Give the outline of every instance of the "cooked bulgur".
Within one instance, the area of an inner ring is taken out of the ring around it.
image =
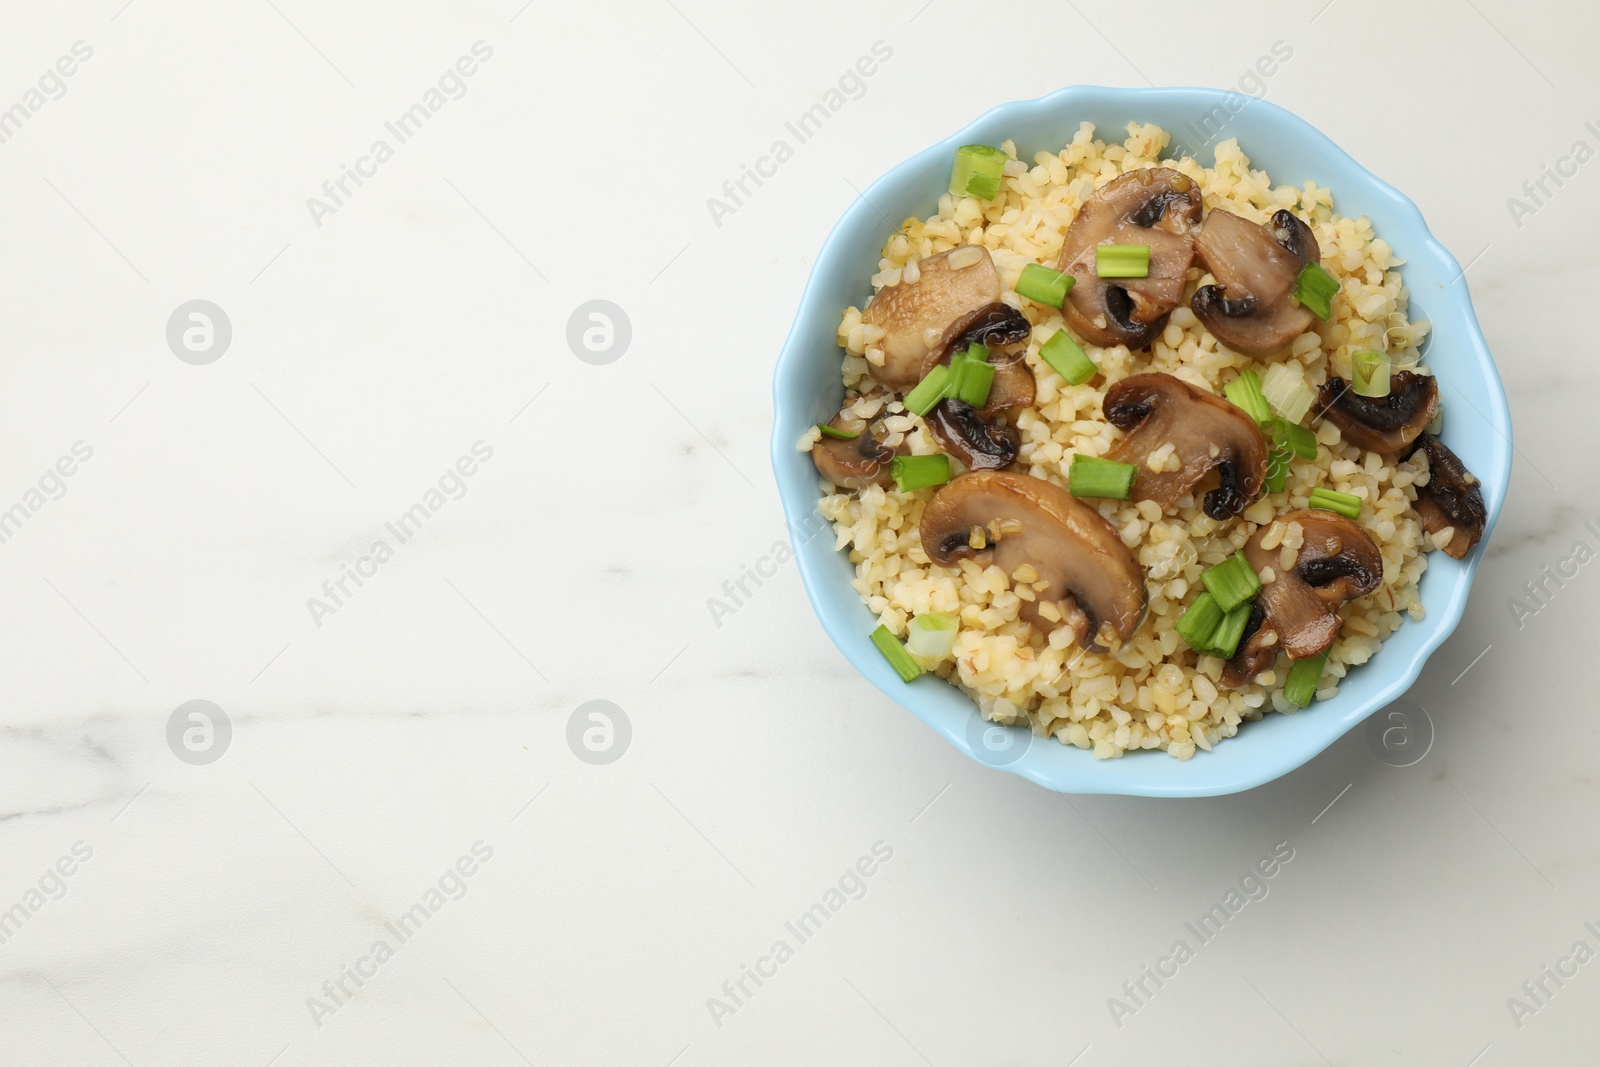
[[[1033,327],[1025,358],[1037,381],[1036,402],[1014,418],[1022,439],[1014,469],[1065,487],[1073,453],[1102,457],[1123,434],[1101,415],[1106,386],[1135,373],[1159,370],[1215,395],[1241,369],[1277,362],[1297,364],[1312,390],[1334,373],[1349,378],[1352,351],[1386,351],[1398,366],[1413,365],[1429,324],[1411,321],[1397,257],[1365,219],[1338,215],[1328,188],[1273,186],[1231,139],[1217,145],[1212,168],[1191,159],[1162,160],[1170,135],[1154,125],[1129,124],[1122,143],[1100,141],[1087,121],[1063,150],[1020,161],[1008,140],[1001,193],[994,200],[944,195],[934,216],[908,219],[884,246],[873,290],[917,279],[919,260],[959,246],[982,245],[992,255],[1006,303],[1022,311]],[[1428,459],[1421,449],[1403,462],[1342,443],[1340,429],[1325,420],[1315,424],[1317,458],[1292,461],[1284,492],[1259,497],[1239,518],[1219,522],[1207,516],[1192,493],[1164,512],[1154,501],[1092,500],[1145,570],[1149,615],[1130,642],[1111,654],[1084,652],[1066,626],[1045,633],[1018,618],[1019,604],[1036,599],[1030,570],[1010,574],[966,559],[953,569],[930,564],[919,538],[919,520],[932,491],[904,492],[872,486],[846,493],[826,484],[820,508],[855,567],[854,585],[868,607],[898,636],[920,612],[952,612],[961,622],[951,658],[925,665],[972,695],[989,721],[1030,725],[1034,732],[1112,758],[1130,749],[1161,748],[1182,760],[1236,733],[1241,721],[1298,709],[1279,692],[1288,660],[1239,690],[1219,685],[1224,661],[1195,653],[1173,629],[1204,570],[1238,551],[1257,528],[1306,503],[1318,485],[1361,498],[1360,524],[1382,552],[1383,578],[1376,592],[1347,603],[1316,696],[1330,697],[1349,668],[1366,662],[1407,617],[1422,618],[1418,584],[1434,544],[1411,509],[1417,487],[1428,482]],[[1019,297],[1012,291],[1025,264],[1055,264],[1067,228],[1090,193],[1122,173],[1153,166],[1173,167],[1200,185],[1205,209],[1221,208],[1259,224],[1286,208],[1308,222],[1322,250],[1322,264],[1342,286],[1329,321],[1318,321],[1274,361],[1257,360],[1221,347],[1186,304],[1188,295],[1213,279],[1198,265],[1190,269],[1185,298],[1148,349],[1085,346],[1101,377],[1073,387],[1044,365],[1037,350],[1064,325],[1060,311]],[[874,388],[868,363],[882,364],[881,329],[863,322],[861,309],[849,307],[838,328],[847,410],[860,418],[884,417],[885,444],[917,456],[941,451],[923,421]],[[1267,547],[1298,548],[1299,526],[1282,524],[1264,534]]]

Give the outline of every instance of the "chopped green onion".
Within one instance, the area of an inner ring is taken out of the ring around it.
[[[1360,497],[1327,489],[1318,486],[1311,491],[1308,502],[1310,508],[1332,511],[1353,520],[1359,517],[1362,501]]]
[[[1175,625],[1175,629],[1193,649],[1205,653],[1211,646],[1211,637],[1226,615],[1210,592],[1202,592],[1188,607]]]
[[[1096,276],[1102,278],[1144,278],[1149,276],[1150,245],[1098,245],[1096,249]]]
[[[945,613],[925,613],[915,617],[910,621],[905,646],[909,653],[924,660],[935,662],[945,659],[950,655],[959,629],[959,621],[956,615]]]
[[[1325,321],[1331,317],[1331,299],[1340,290],[1340,284],[1317,263],[1312,262],[1303,268],[1297,281],[1293,296],[1305,307]]]
[[[977,346],[972,346],[965,350],[952,352],[945,365],[949,374],[943,392],[944,397],[954,396],[963,363],[970,361],[972,348]],[[987,349],[983,349],[985,356],[987,355]]]
[[[947,391],[950,395],[967,403],[976,408],[982,408],[987,401],[995,375],[995,369],[991,364],[968,357],[962,360],[957,371],[952,374]]]
[[[1080,385],[1086,382],[1098,372],[1098,368],[1063,328],[1040,347],[1039,354],[1044,362],[1070,385]]]
[[[946,483],[951,477],[949,457],[943,454],[916,456],[895,456],[891,463],[891,473],[900,492],[909,492]]]
[[[1037,264],[1030,264],[1024,267],[1015,288],[1019,295],[1041,304],[1057,308],[1061,307],[1075,283],[1074,277]]]
[[[1272,423],[1272,443],[1277,448],[1291,453],[1299,458],[1311,460],[1317,458],[1318,446],[1315,434],[1310,430],[1281,418],[1275,418]]]
[[[1289,670],[1283,690],[1283,694],[1286,700],[1303,708],[1309,705],[1313,698],[1327,660],[1327,653],[1323,652],[1311,657],[1295,661]]]
[[[923,673],[921,667],[914,661],[901,643],[886,626],[880,624],[871,634],[870,640],[905,683],[910,682]]]
[[[1441,405],[1436,408],[1434,415],[1425,429],[1425,432],[1436,437],[1441,433],[1443,424],[1444,414],[1443,406]]]
[[[976,362],[988,363],[991,355],[990,351],[985,345],[978,343],[973,343],[962,353],[962,358]]]
[[[1267,493],[1278,493],[1284,491],[1290,463],[1294,455],[1286,450],[1274,447],[1269,450],[1269,454],[1265,488]]]
[[[1250,415],[1260,426],[1265,427],[1272,419],[1272,413],[1263,393],[1260,380],[1253,370],[1245,370],[1224,388],[1224,393],[1227,399]]]
[[[823,435],[837,439],[848,440],[852,440],[860,437],[860,431],[852,433],[821,423],[817,423],[817,428]]]
[[[1254,605],[1248,602],[1239,605],[1224,615],[1212,634],[1206,651],[1210,654],[1222,659],[1231,659],[1236,652]]]
[[[1304,419],[1315,398],[1313,393],[1305,384],[1301,372],[1283,363],[1276,363],[1269,367],[1262,382],[1263,395],[1274,412],[1291,423],[1298,424]]]
[[[1257,574],[1241,552],[1237,552],[1224,561],[1208,568],[1200,575],[1203,582],[1222,610],[1228,612],[1253,599],[1260,592],[1261,584]]]
[[[1389,396],[1392,362],[1387,354],[1370,351],[1359,351],[1352,354],[1352,390],[1356,395],[1375,398]]]
[[[1076,453],[1069,468],[1069,490],[1072,496],[1127,500],[1139,469],[1134,465]]]
[[[957,150],[952,168],[949,190],[954,195],[975,195],[986,200],[992,200],[998,195],[1004,167],[1008,160],[1006,154],[997,148],[984,145],[966,145]]]
[[[906,409],[919,416],[924,416],[946,395],[945,391],[950,377],[950,368],[943,364],[937,364],[907,395],[904,401]]]

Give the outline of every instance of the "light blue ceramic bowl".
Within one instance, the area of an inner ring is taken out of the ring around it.
[[[1362,720],[1401,696],[1416,680],[1427,658],[1456,628],[1489,534],[1461,563],[1435,552],[1421,586],[1426,619],[1406,622],[1368,663],[1351,671],[1336,697],[1291,716],[1270,714],[1208,752],[1182,763],[1159,751],[1131,753],[1118,760],[1097,761],[1086,751],[983,723],[971,699],[935,676],[904,684],[868,641],[876,621],[849,584],[853,569],[815,512],[820,483],[808,456],[794,446],[807,427],[834,414],[842,398],[836,328],[843,307],[864,304],[890,219],[929,215],[946,186],[953,153],[962,144],[1014,141],[1023,160],[1068,143],[1083,119],[1117,140],[1129,121],[1153,122],[1172,132],[1175,146],[1209,164],[1212,145],[1231,136],[1280,185],[1311,179],[1331,190],[1342,215],[1369,215],[1378,233],[1402,258],[1414,316],[1433,322],[1425,357],[1440,379],[1446,416],[1442,438],[1481,480],[1491,532],[1505,498],[1513,454],[1507,398],[1477,323],[1458,261],[1432,236],[1417,207],[1301,119],[1279,107],[1234,93],[1198,88],[1126,89],[1073,85],[1040,99],[1003,105],[880,177],[846,213],[822,246],[776,370],[772,459],[803,581],[821,623],[843,653],[865,677],[971,757],[1062,792],[1170,796],[1218,795],[1252,788],[1301,766]]]

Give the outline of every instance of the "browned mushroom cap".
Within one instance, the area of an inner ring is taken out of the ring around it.
[[[1157,167],[1128,172],[1100,188],[1085,201],[1066,233],[1057,269],[1076,279],[1063,311],[1068,322],[1090,343],[1103,346],[1122,344],[1132,348],[1143,347],[1164,328],[1168,314],[1181,300],[1196,249],[1189,229],[1200,221],[1202,206],[1200,190],[1187,176],[1171,168]],[[1150,245],[1150,269],[1147,278],[1099,279],[1096,269],[1096,247],[1105,244]]]
[[[1133,489],[1134,499],[1155,501],[1165,509],[1200,483],[1213,468],[1219,472],[1219,485],[1203,494],[1203,507],[1207,515],[1219,520],[1240,514],[1261,490],[1266,477],[1269,446],[1252,418],[1238,407],[1164,373],[1146,373],[1123,379],[1107,389],[1103,402],[1105,418],[1128,434],[1111,451],[1107,458],[1137,465],[1138,472]],[[1180,464],[1177,470],[1153,472],[1146,463],[1151,454],[1170,443]]]
[[[917,279],[880,289],[863,312],[862,322],[885,329],[885,335],[878,343],[886,356],[882,368],[869,363],[869,372],[877,381],[896,389],[907,389],[919,380],[921,366],[931,346],[928,336],[930,330],[942,333],[954,320],[979,307],[999,299],[999,278],[988,249],[978,246],[961,246],[919,261]]]
[[[837,438],[824,434],[812,445],[811,454],[815,467],[822,476],[837,487],[849,489],[861,489],[871,485],[887,486],[892,480],[891,462],[897,453],[874,437],[867,422],[860,419],[848,419],[841,413],[827,423],[832,428],[858,435],[851,439]]]
[[[1457,456],[1434,435],[1423,433],[1417,446],[1427,454],[1429,462],[1429,484],[1418,489],[1414,507],[1425,529],[1432,535],[1448,528],[1453,529],[1452,537],[1442,548],[1447,554],[1459,560],[1482,538],[1486,528],[1487,514],[1478,479],[1468,471]]]
[[[1281,548],[1262,548],[1262,541],[1271,524],[1257,530],[1243,548],[1246,559],[1260,576],[1271,570],[1275,578],[1264,583],[1237,652],[1222,671],[1222,684],[1238,688],[1272,665],[1280,649],[1295,660],[1313,656],[1327,649],[1338,634],[1340,621],[1336,610],[1345,602],[1373,592],[1382,580],[1382,555],[1368,534],[1357,524],[1330,511],[1301,510],[1280,516],[1278,522],[1300,524],[1303,542],[1290,569],[1280,567]]]
[[[1014,463],[1020,443],[1020,436],[1003,415],[1035,403],[1035,381],[1022,356],[1032,327],[1020,311],[996,301],[971,312],[950,325],[940,342],[926,356],[921,372],[924,376],[938,364],[947,364],[954,354],[979,344],[988,349],[995,375],[986,404],[975,409],[959,399],[942,399],[926,416],[927,427],[940,446],[972,470],[1003,469]]]
[[[1394,371],[1391,376],[1389,395],[1370,399],[1356,394],[1348,381],[1338,376],[1331,376],[1318,391],[1318,410],[1339,428],[1344,439],[1362,449],[1384,453],[1398,453],[1416,440],[1437,413],[1439,402],[1438,384],[1433,377],[1408,371]]]
[[[965,474],[940,489],[924,510],[919,533],[924,551],[936,565],[951,566],[968,557],[985,566],[993,563],[1010,575],[1024,563],[1031,565],[1044,585],[1037,601],[1023,601],[1021,608],[1023,618],[1045,632],[1061,625],[1071,626],[1078,644],[1095,651],[1107,651],[1128,641],[1144,619],[1148,599],[1142,571],[1112,525],[1096,509],[1049,482],[1013,472],[991,471]],[[1039,613],[1042,604],[1051,603],[1062,617],[1059,622]]]
[[[1313,325],[1315,315],[1294,301],[1292,294],[1304,264],[1320,260],[1320,248],[1308,226],[1292,213],[1281,209],[1272,216],[1270,229],[1223,210],[1213,208],[1195,236],[1197,254],[1216,282],[1200,287],[1191,299],[1191,309],[1220,342],[1237,352],[1260,357],[1277,354]]]

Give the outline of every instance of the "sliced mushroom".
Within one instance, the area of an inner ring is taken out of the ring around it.
[[[1004,417],[1009,412],[1034,404],[1037,385],[1022,356],[1032,327],[1021,312],[1003,303],[993,302],[961,317],[946,330],[940,342],[928,353],[921,370],[923,377],[938,364],[947,364],[954,355],[978,344],[987,348],[995,374],[987,402],[979,409],[953,397],[939,402],[925,419],[930,432],[943,448],[972,470],[1002,469],[1014,463],[1021,437]]]
[[[1262,548],[1262,542],[1271,524],[1260,527],[1244,546],[1245,558],[1260,576],[1270,568],[1275,578],[1264,583],[1236,654],[1225,666],[1221,677],[1224,685],[1241,688],[1271,666],[1280,650],[1293,659],[1307,658],[1328,649],[1340,630],[1339,607],[1345,602],[1373,592],[1381,582],[1383,570],[1382,554],[1370,537],[1358,524],[1330,511],[1301,510],[1280,516],[1278,522],[1300,524],[1303,542],[1290,568],[1281,567],[1281,548]]]
[[[999,277],[988,250],[980,246],[961,246],[919,261],[916,279],[880,289],[863,313],[861,322],[884,329],[886,334],[878,343],[885,355],[884,366],[869,365],[869,372],[877,381],[896,389],[906,389],[917,383],[925,357],[936,340],[953,321],[973,310],[998,299],[1000,292]]]
[[[815,467],[823,477],[836,486],[847,489],[861,489],[871,485],[888,486],[893,478],[891,462],[897,453],[872,435],[868,420],[848,418],[842,412],[827,423],[831,428],[858,435],[850,439],[838,438],[824,434],[812,445],[811,454]]]
[[[1292,294],[1304,265],[1320,260],[1320,248],[1309,227],[1290,211],[1278,210],[1266,228],[1219,208],[1209,212],[1195,237],[1198,257],[1217,281],[1199,288],[1191,299],[1191,308],[1218,341],[1237,352],[1264,358],[1278,353],[1313,325],[1316,316],[1294,300]]]
[[[1044,583],[1036,601],[1022,601],[1021,617],[1045,632],[1066,624],[1080,645],[1094,651],[1107,651],[1127,643],[1144,619],[1148,601],[1143,572],[1113,526],[1097,510],[1050,482],[1013,472],[987,471],[962,475],[940,489],[924,510],[919,531],[924,552],[937,565],[954,567],[962,558],[997,566],[1010,575],[1026,563],[1039,575],[1034,586]],[[1046,603],[1061,619],[1040,613]]]
[[[1067,231],[1056,269],[1076,279],[1063,311],[1068,322],[1090,343],[1103,346],[1123,344],[1136,349],[1149,343],[1165,326],[1167,316],[1181,301],[1196,247],[1190,229],[1201,220],[1201,193],[1193,181],[1177,170],[1160,167],[1130,171],[1099,188],[1085,201]],[[1149,276],[1141,279],[1102,279],[1097,276],[1095,247],[1106,244],[1150,245]]]
[[[1318,410],[1339,428],[1344,439],[1360,448],[1381,453],[1396,453],[1404,450],[1416,440],[1437,413],[1439,402],[1438,383],[1433,377],[1404,370],[1391,373],[1389,395],[1373,398],[1357,395],[1347,380],[1337,376],[1330,377],[1319,389]]]
[[[984,419],[980,410],[958,400],[943,400],[925,418],[930,433],[941,446],[970,470],[1004,470],[1015,462],[1021,444],[1019,431],[1003,418]]]
[[[1446,529],[1454,529],[1451,538],[1441,549],[1459,561],[1483,537],[1487,522],[1487,512],[1478,479],[1468,471],[1457,456],[1435,435],[1423,433],[1418,440],[1418,446],[1429,458],[1429,483],[1418,489],[1414,507],[1425,529],[1432,535]]]
[[[1196,388],[1166,373],[1146,373],[1122,379],[1107,389],[1102,406],[1107,420],[1127,433],[1108,455],[1110,459],[1134,464],[1139,468],[1132,492],[1135,500],[1152,500],[1166,508],[1200,484],[1212,470],[1217,470],[1220,484],[1203,494],[1203,508],[1208,516],[1220,520],[1239,515],[1259,493],[1265,480],[1269,453],[1267,442],[1252,418],[1233,404]],[[1178,470],[1151,471],[1150,456],[1170,443],[1179,462]]]

